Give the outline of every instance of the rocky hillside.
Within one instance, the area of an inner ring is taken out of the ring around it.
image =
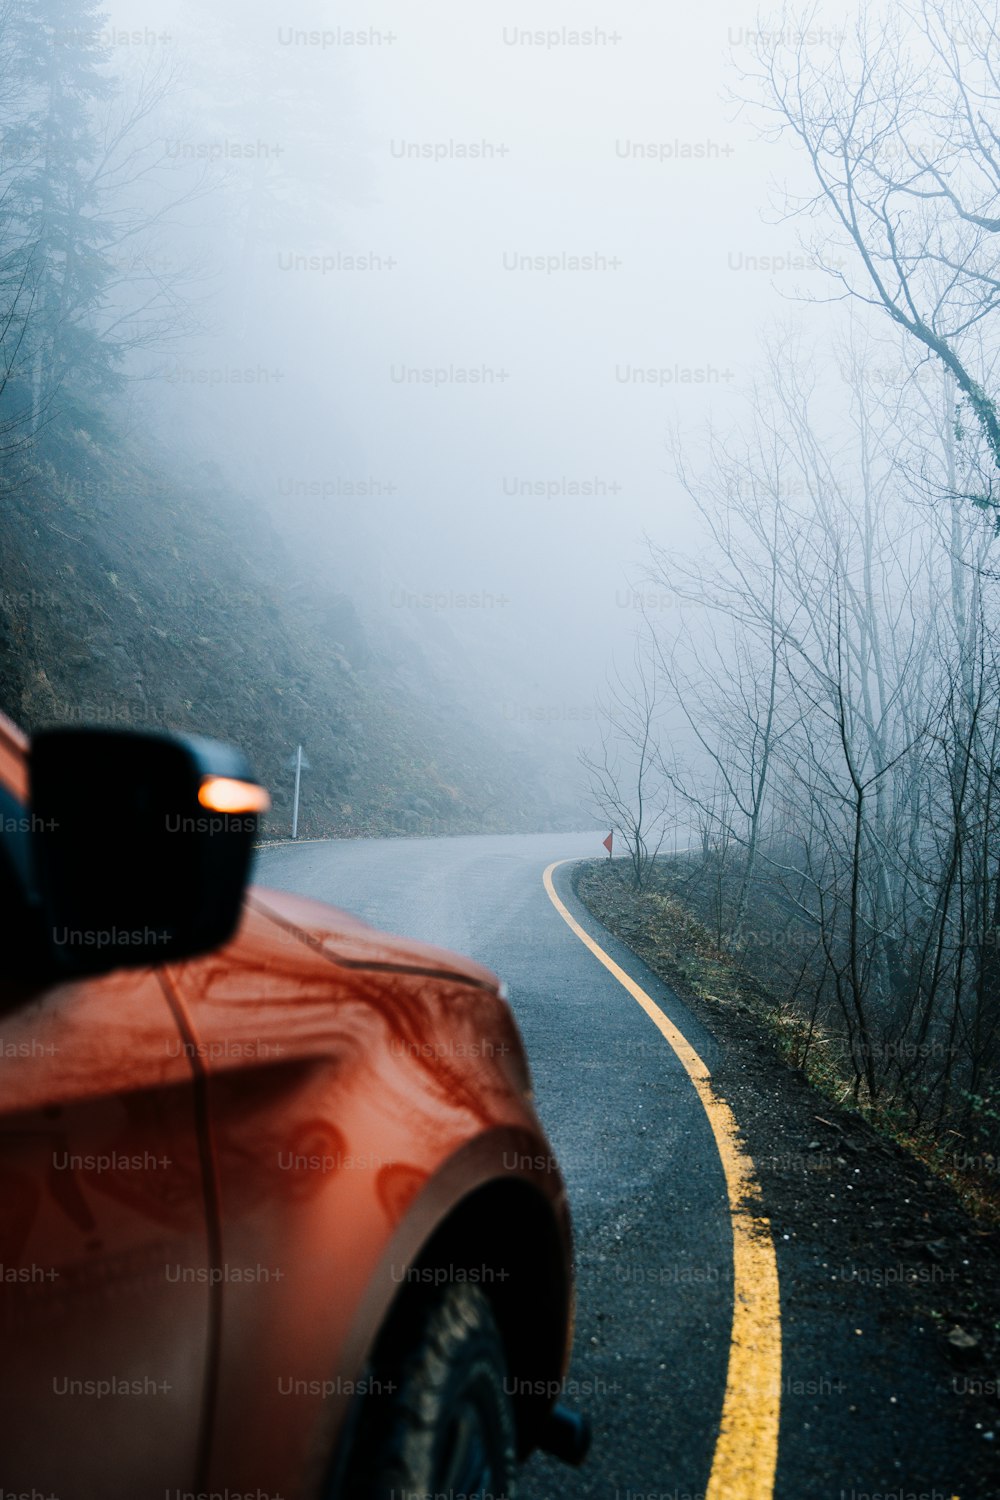
[[[0,707],[29,732],[45,724],[70,722],[177,728],[224,738],[243,746],[274,798],[269,837],[289,833],[292,775],[287,763],[301,741],[311,764],[303,783],[299,836],[538,829],[574,821],[574,810],[557,803],[529,750],[507,747],[475,720],[456,687],[468,665],[458,662],[448,683],[413,644],[380,630],[374,643],[349,599],[294,571],[268,517],[229,490],[211,465],[188,466],[145,440],[124,440],[94,423],[89,430],[47,436],[15,465],[5,464],[0,512]]]

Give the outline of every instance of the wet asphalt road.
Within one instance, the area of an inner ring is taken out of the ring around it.
[[[563,922],[544,892],[541,873],[551,861],[600,855],[600,834],[544,835],[316,842],[260,851],[256,882],[330,902],[390,931],[465,952],[503,976],[528,1049],[539,1111],[567,1180],[576,1233],[578,1282],[577,1334],[566,1400],[589,1410],[594,1420],[593,1454],[577,1472],[536,1454],[522,1478],[525,1499],[702,1500],[709,1477],[724,1391],[732,1313],[732,1242],[723,1172],[705,1112],[678,1059],[644,1013]],[[941,1426],[932,1381],[921,1376],[926,1350],[915,1329],[884,1325],[881,1346],[860,1345],[853,1324],[879,1327],[876,1293],[862,1289],[849,1310],[830,1296],[821,1239],[778,1245],[784,1344],[782,1422],[776,1497],[794,1500],[983,1500],[958,1484],[960,1462]],[[714,1040],[669,990],[577,904],[565,868],[556,874],[556,889],[575,917],[646,990],[714,1071],[720,1053]],[[804,1287],[802,1306],[787,1292]]]

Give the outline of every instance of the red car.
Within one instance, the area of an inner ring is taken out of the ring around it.
[[[380,934],[336,909],[246,885],[264,793],[239,754],[210,740],[85,729],[44,731],[31,742],[0,720],[0,878],[6,935],[0,1047],[3,1359],[0,1368],[2,1492],[81,1500],[172,1500],[187,1495],[298,1497],[512,1494],[518,1462],[539,1446],[577,1463],[586,1449],[586,1424],[557,1401],[571,1342],[572,1274],[569,1220],[563,1184],[534,1110],[524,1049],[496,977],[469,960]]]

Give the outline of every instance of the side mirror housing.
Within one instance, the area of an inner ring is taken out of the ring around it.
[[[103,973],[115,968],[154,965],[206,953],[230,938],[239,920],[260,814],[269,808],[269,798],[240,752],[221,743],[192,736],[87,728],[39,731],[30,744],[30,781],[32,873],[45,944],[55,970],[66,975]]]

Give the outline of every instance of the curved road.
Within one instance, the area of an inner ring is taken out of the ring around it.
[[[717,1453],[734,1315],[733,1227],[720,1148],[698,1091],[665,1035],[570,927],[545,892],[542,875],[551,862],[600,855],[600,833],[315,842],[261,849],[254,877],[261,884],[326,900],[392,932],[463,951],[502,975],[528,1048],[539,1111],[567,1179],[577,1242],[578,1296],[576,1346],[566,1400],[589,1410],[595,1422],[592,1455],[580,1472],[535,1455],[524,1473],[524,1496],[625,1500],[717,1500],[764,1500],[760,1481],[710,1479]],[[956,1455],[943,1451],[930,1380],[921,1385],[919,1349],[887,1339],[885,1375],[870,1343],[862,1355],[842,1315],[799,1317],[785,1301],[784,1281],[822,1283],[825,1274],[799,1249],[778,1243],[782,1281],[781,1439],[774,1495],[790,1500],[976,1500],[946,1481]],[[719,1046],[671,992],[579,906],[564,868],[555,871],[555,891],[573,917],[637,983],[712,1071]],[[902,1360],[909,1385],[905,1412],[894,1397]],[[909,1481],[926,1474],[941,1476],[933,1489]]]

